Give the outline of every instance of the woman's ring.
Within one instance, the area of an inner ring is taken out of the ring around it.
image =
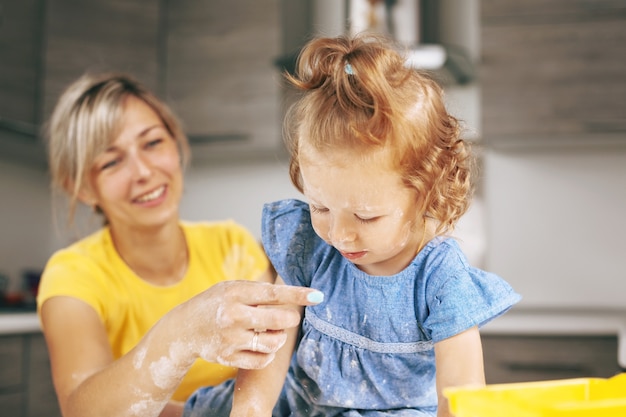
[[[258,345],[258,339],[259,333],[255,331],[252,340],[252,346],[251,350],[255,352],[257,351]]]

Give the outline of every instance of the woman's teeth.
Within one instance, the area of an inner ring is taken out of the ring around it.
[[[141,203],[151,201],[161,196],[165,190],[165,186],[162,186],[155,190],[142,196],[138,197],[135,201]]]

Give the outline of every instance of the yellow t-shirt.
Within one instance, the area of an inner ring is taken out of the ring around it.
[[[232,221],[197,223],[181,222],[189,250],[189,262],[185,277],[177,284],[165,287],[155,286],[139,278],[121,259],[114,247],[109,229],[105,228],[54,254],[48,262],[43,272],[37,299],[39,310],[46,300],[55,296],[71,296],[82,300],[94,308],[105,326],[114,357],[118,358],[130,351],[159,319],[173,308],[219,282],[230,280],[254,280],[267,270],[269,264],[259,244],[247,230]],[[235,369],[198,359],[175,392],[173,399],[183,401],[199,387],[219,383],[235,374]]]

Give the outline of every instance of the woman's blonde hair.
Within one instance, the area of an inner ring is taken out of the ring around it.
[[[352,37],[316,38],[308,42],[299,55],[296,75],[285,74],[288,83],[299,91],[301,95],[288,111],[284,127],[284,137],[290,156],[290,177],[297,190],[303,191],[299,160],[300,143],[306,141],[306,145],[322,151],[350,147],[356,154],[374,148],[389,150],[394,167],[398,169],[406,185],[416,190],[421,202],[420,212],[439,221],[438,233],[449,231],[468,208],[472,195],[471,174],[473,164],[469,144],[460,138],[461,130],[459,121],[447,112],[441,87],[425,73],[406,67],[404,58],[391,41],[378,35],[363,34]]]
[[[46,126],[46,132],[48,148],[48,159],[53,188],[61,190],[69,196],[69,211],[68,220],[72,220],[78,200],[78,196],[96,157],[108,148],[120,131],[126,99],[131,96],[138,98],[152,108],[162,121],[165,127],[178,144],[182,167],[186,166],[189,159],[188,141],[179,121],[167,105],[160,100],[139,82],[127,74],[117,73],[105,73],[101,74],[85,74],[73,83],[62,93]]]

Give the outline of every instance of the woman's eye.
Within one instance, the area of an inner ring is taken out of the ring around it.
[[[110,160],[100,165],[100,170],[106,170],[106,169],[114,167],[120,161],[117,159],[112,159],[114,160]]]
[[[163,139],[160,138],[158,139],[151,140],[147,142],[146,147],[154,147],[163,142]]]

